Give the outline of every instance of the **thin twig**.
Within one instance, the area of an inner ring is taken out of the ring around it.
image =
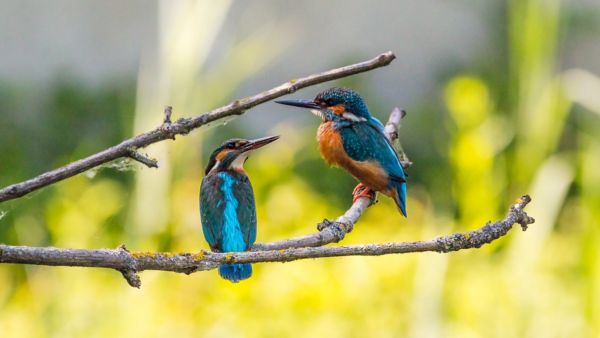
[[[166,124],[170,124],[172,123],[171,119],[172,111],[172,106],[165,106],[164,111],[164,118],[163,123]]]
[[[246,110],[266,102],[290,93],[302,88],[352,75],[388,65],[395,57],[392,52],[387,52],[369,60],[290,81],[256,95],[236,100],[229,104],[193,118],[181,118],[171,124],[165,124],[145,133],[136,136],[86,158],[76,161],[57,169],[50,171],[28,180],[0,189],[0,202],[18,198],[36,190],[73,176],[100,165],[122,157],[128,157],[130,149],[138,149],[166,139],[172,139],[177,135],[184,135],[199,127],[228,116],[244,114]]]
[[[395,107],[393,111],[391,112],[389,120],[384,129],[385,133],[390,136],[389,138],[393,144],[398,139],[397,132],[399,134],[400,122],[407,114],[406,110]],[[413,164],[407,157],[403,150],[401,145],[398,144],[396,151],[397,151],[402,167],[405,169],[409,168]]]
[[[128,157],[137,161],[145,165],[150,168],[158,168],[158,164],[157,160],[153,159],[150,158],[140,153],[133,149],[130,149],[127,155]]]
[[[535,220],[527,215],[523,208],[532,200],[527,196],[523,196],[511,206],[506,217],[499,221],[487,224],[479,229],[464,233],[457,233],[425,241],[331,247],[327,246],[284,249],[286,250],[252,251],[231,253],[217,253],[205,251],[197,253],[182,253],[178,254],[164,253],[128,252],[125,248],[91,250],[42,247],[31,247],[0,245],[0,263],[31,264],[53,266],[69,266],[110,268],[129,275],[128,282],[135,287],[140,280],[130,275],[146,270],[155,270],[185,273],[213,269],[222,264],[241,263],[284,262],[312,258],[347,256],[373,256],[431,251],[440,253],[480,247],[497,239],[506,234],[514,224],[519,224],[525,231]]]
[[[374,201],[366,197],[359,197],[353,204],[342,216],[338,217],[335,221],[325,220],[317,225],[319,232],[312,234],[265,244],[255,244],[252,249],[253,251],[268,250],[278,250],[290,248],[315,247],[338,242],[342,240],[346,234],[352,231],[354,225],[365,211]],[[384,131],[387,138],[393,143],[399,139],[399,129],[401,124],[401,120],[406,116],[406,112],[395,107],[390,114],[388,121],[385,126]]]
[[[406,115],[406,111],[399,108],[395,107],[392,111],[384,128],[384,132],[390,141],[394,142],[395,140],[399,138],[399,130],[401,121]]]
[[[140,288],[141,286],[141,280],[137,272],[137,266],[136,262],[132,257],[130,252],[123,243],[117,249],[118,252],[127,262],[126,266],[122,268],[117,270],[121,272],[122,276],[125,278],[129,285],[133,287]]]

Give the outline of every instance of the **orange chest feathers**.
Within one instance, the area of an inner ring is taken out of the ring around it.
[[[325,122],[319,126],[317,134],[317,140],[319,144],[319,149],[322,156],[328,164],[342,167],[350,160],[344,150],[342,140],[340,134],[333,127],[333,122]]]
[[[379,191],[386,191],[388,184],[388,175],[376,161],[356,161],[350,158],[345,151],[343,146],[343,142],[339,133],[333,127],[333,122],[325,122],[320,125],[317,134],[317,140],[319,144],[319,149],[322,156],[328,164],[344,168],[348,171],[359,181],[373,189]]]

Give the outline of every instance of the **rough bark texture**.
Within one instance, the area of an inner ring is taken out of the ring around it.
[[[293,248],[279,250],[253,251],[234,253],[218,253],[203,251],[196,253],[167,253],[129,252],[124,246],[114,249],[85,250],[81,249],[66,249],[47,247],[31,247],[0,245],[0,263],[33,264],[37,265],[90,267],[114,269],[122,273],[131,286],[140,287],[140,280],[136,273],[146,270],[156,270],[189,273],[213,269],[224,263],[288,262],[301,259],[346,256],[373,256],[430,251],[442,253],[479,247],[495,240],[506,234],[517,223],[524,230],[535,221],[525,213],[524,208],[532,200],[527,196],[523,196],[510,208],[506,217],[493,223],[488,223],[481,228],[473,231],[448,235],[425,241],[329,247],[330,246]]]

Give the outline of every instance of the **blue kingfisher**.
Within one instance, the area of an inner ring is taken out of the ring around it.
[[[275,101],[281,104],[311,109],[313,113],[322,119],[317,135],[321,155],[329,165],[341,167],[350,173],[360,183],[353,192],[354,200],[362,196],[374,197],[374,191],[378,191],[392,198],[395,202],[402,215],[407,216],[406,205],[406,176],[397,154],[393,148],[391,142],[385,137],[383,124],[371,115],[362,97],[355,91],[345,88],[330,88],[318,94],[314,100],[293,100]]]
[[[272,136],[252,140],[238,139],[233,139],[226,141],[211,154],[200,189],[200,209],[201,219],[204,236],[212,251],[221,252],[242,252],[250,249],[256,239],[256,210],[253,189],[243,166],[251,152],[276,140],[280,136]],[[252,273],[251,264],[224,264],[219,267],[219,273],[221,277],[234,282],[249,278]]]

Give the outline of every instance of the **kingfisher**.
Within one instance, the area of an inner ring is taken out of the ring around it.
[[[314,100],[285,100],[276,102],[282,104],[310,109],[314,114],[322,119],[317,134],[320,153],[328,164],[342,168],[349,172],[359,183],[353,193],[353,202],[360,197],[367,197],[374,198],[374,192],[378,191],[392,198],[403,216],[407,217],[406,204],[406,175],[397,154],[388,138],[384,135],[384,126],[380,121],[371,115],[367,106],[362,97],[355,90],[334,87],[319,93]]]
[[[252,140],[238,139],[230,139],[221,144],[211,155],[201,184],[199,200],[202,226],[204,236],[213,252],[242,252],[250,249],[255,242],[257,229],[255,200],[252,186],[243,166],[251,152],[276,140],[280,136],[271,136]],[[235,283],[250,277],[252,273],[252,264],[244,264],[222,264],[218,270],[221,277]]]

